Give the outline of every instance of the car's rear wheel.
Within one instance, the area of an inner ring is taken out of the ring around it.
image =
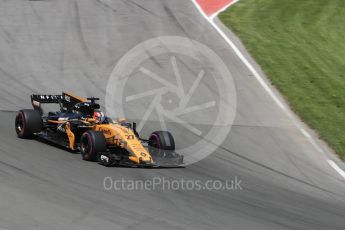
[[[42,121],[40,113],[38,110],[31,110],[27,109],[29,110],[20,110],[17,115],[15,119],[15,129],[18,137],[21,138],[26,139],[35,137],[34,134],[40,132],[42,128]]]
[[[83,160],[90,161],[96,161],[98,153],[103,152],[105,152],[107,148],[106,145],[106,141],[103,133],[101,132],[94,131],[90,130],[91,131],[86,131],[82,136],[80,142],[80,150],[82,157]]]
[[[171,151],[175,151],[175,142],[173,137],[171,133],[167,131],[155,131],[150,135],[148,144],[149,144],[151,152],[150,150],[150,152],[155,154],[159,154],[163,151],[166,150]]]

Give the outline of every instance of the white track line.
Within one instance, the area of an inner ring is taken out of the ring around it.
[[[235,0],[230,3],[209,17],[205,13],[200,6],[196,1],[197,0],[192,0],[195,6],[201,14],[212,26],[220,35],[225,41],[229,45],[244,64],[252,73],[253,75],[264,89],[271,97],[278,106],[286,113],[293,123],[297,128],[307,139],[318,152],[325,154],[321,147],[317,143],[313,138],[294,117],[290,111],[280,100],[277,96],[267,84],[264,79],[256,70],[252,65],[241,52],[240,50],[230,39],[218,26],[214,21],[214,18],[218,16],[218,14],[224,11],[229,7],[240,0]],[[345,172],[338,167],[334,161],[330,160],[329,161],[326,156],[327,161],[341,176],[345,178]]]
[[[337,172],[344,178],[345,178],[345,173],[335,162],[331,160],[327,160],[327,161],[332,168]]]

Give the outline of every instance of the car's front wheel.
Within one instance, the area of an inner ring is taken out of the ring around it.
[[[103,133],[95,131],[89,130],[84,133],[81,138],[80,143],[80,149],[81,155],[83,160],[90,161],[96,161],[98,153],[103,152],[105,152],[107,148],[106,145],[106,141]]]
[[[155,131],[150,135],[148,143],[151,151],[150,152],[154,154],[159,154],[162,152],[166,152],[163,150],[174,151],[175,151],[175,142],[173,137],[171,133],[167,131]]]

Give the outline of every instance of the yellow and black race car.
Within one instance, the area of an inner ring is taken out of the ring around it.
[[[80,151],[83,159],[89,161],[97,161],[101,164],[107,166],[167,167],[178,167],[183,166],[183,156],[175,152],[175,144],[174,139],[170,132],[166,131],[156,131],[152,133],[148,139],[142,139],[137,132],[135,123],[129,123],[124,119],[120,119],[116,121],[104,115],[100,110],[100,105],[96,103],[98,98],[89,98],[85,99],[68,93],[62,93],[62,95],[31,95],[31,101],[34,109],[28,110],[20,110],[15,119],[15,129],[19,138],[29,138],[38,137],[49,141],[74,151]],[[47,104],[56,104],[59,108],[59,112],[51,112],[45,113],[41,107]]]

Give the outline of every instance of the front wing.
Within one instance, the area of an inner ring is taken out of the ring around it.
[[[154,163],[142,163],[138,164],[133,162],[128,159],[128,157],[119,156],[113,153],[105,152],[107,153],[100,153],[99,158],[99,160],[98,160],[100,164],[108,167],[115,166],[129,167],[146,168],[182,168],[186,166],[183,162],[183,155],[179,154],[178,153],[169,151],[164,157],[164,154],[160,156],[153,156]]]

